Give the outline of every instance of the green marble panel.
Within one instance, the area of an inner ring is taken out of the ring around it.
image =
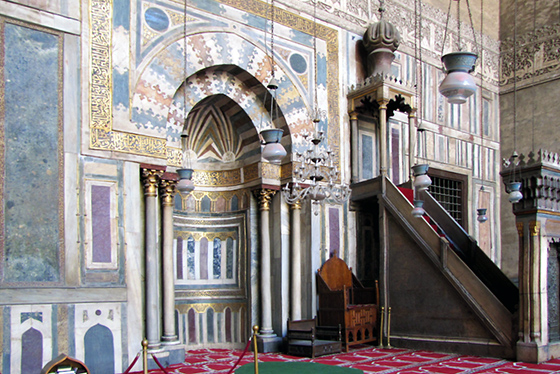
[[[63,207],[60,200],[61,184],[61,163],[59,118],[60,40],[59,35],[6,22],[4,29],[4,140],[4,152],[3,207],[4,215],[3,282],[60,282],[60,253],[62,246],[60,222]]]

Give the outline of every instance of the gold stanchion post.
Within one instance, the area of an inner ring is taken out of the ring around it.
[[[254,326],[253,327],[253,333],[254,353],[254,360],[255,374],[258,374],[258,355],[257,340],[256,338],[259,327],[256,325]]]
[[[381,309],[381,313],[379,329],[379,347],[382,348],[383,346],[383,338],[384,320],[384,315],[385,309],[382,305]]]
[[[387,337],[387,347],[391,348],[390,342],[390,338],[391,320],[391,307],[389,307],[388,310],[388,325],[387,332],[388,330]]]
[[[148,354],[147,349],[148,345],[148,341],[149,340],[145,339],[142,341],[143,353],[143,373],[146,374],[148,373]]]

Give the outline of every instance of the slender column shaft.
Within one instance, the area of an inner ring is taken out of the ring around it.
[[[294,321],[301,320],[301,312],[302,308],[301,295],[301,229],[300,224],[301,204],[299,201],[291,205],[292,215],[291,230],[292,264],[291,311],[291,319]]]
[[[530,333],[529,325],[530,303],[528,300],[529,295],[528,288],[529,276],[525,273],[526,269],[529,269],[530,262],[529,260],[530,256],[524,245],[524,225],[521,221],[516,223],[519,237],[519,251],[520,255],[519,266],[519,291],[520,295],[519,306],[519,341],[524,342],[528,342]]]
[[[409,163],[408,167],[409,173],[409,180],[412,181],[412,169],[411,169],[415,162],[416,146],[416,111],[414,108],[409,114],[408,118],[409,132],[409,158],[408,156]]]
[[[388,176],[388,150],[387,133],[388,135],[387,126],[387,100],[380,100],[379,103],[379,113],[380,135],[380,167],[381,175]]]
[[[173,255],[173,210],[176,181],[162,180],[160,190],[162,207],[163,235],[163,250],[162,254],[163,268],[163,334],[162,341],[166,344],[178,344],[177,334],[175,330],[175,293],[174,278]]]
[[[359,151],[358,153],[359,145],[358,117],[356,112],[351,112],[350,115],[351,132],[352,146],[351,151],[352,169],[351,167],[352,172],[351,179],[354,183],[359,181]]]
[[[541,315],[541,309],[543,305],[540,276],[542,271],[541,266],[542,257],[540,246],[540,221],[534,221],[529,224],[530,237],[531,259],[530,267],[531,286],[530,290],[531,294],[531,309],[532,313],[531,318],[531,340],[540,344],[546,337],[542,336]]]
[[[260,335],[273,335],[272,322],[272,313],[271,266],[270,233],[269,226],[269,220],[270,202],[276,191],[264,189],[254,191],[256,196],[259,201],[260,214],[261,255],[261,271],[260,275],[261,287],[261,303],[262,311],[260,331]]]
[[[158,264],[157,241],[157,209],[156,211],[157,188],[162,172],[157,170],[143,169],[144,188],[145,196],[145,258],[145,262],[146,316],[146,335],[149,349],[156,349],[160,347],[160,333],[159,312],[160,308],[158,294]]]

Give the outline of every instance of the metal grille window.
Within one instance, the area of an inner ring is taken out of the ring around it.
[[[431,176],[432,184],[429,189],[429,190],[432,195],[460,225],[464,227],[463,216],[463,182],[459,180],[453,180],[435,176]]]

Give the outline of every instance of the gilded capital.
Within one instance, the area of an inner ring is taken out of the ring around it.
[[[540,232],[541,225],[540,221],[533,221],[529,223],[530,236],[539,236]]]
[[[144,186],[144,192],[146,196],[157,196],[157,188],[160,178],[163,174],[163,171],[159,170],[150,169],[146,169],[142,168],[142,178]]]
[[[354,121],[358,119],[358,113],[356,111],[353,111],[349,112],[349,117],[351,121]]]
[[[379,110],[387,110],[387,106],[390,100],[382,98],[384,99],[379,99],[378,102],[379,106]]]
[[[266,211],[270,210],[270,203],[272,199],[272,197],[276,194],[277,190],[265,189],[262,189],[258,190],[254,190],[253,193],[256,198],[257,198],[259,205],[260,210],[262,211]]]
[[[517,222],[516,225],[519,237],[522,238],[523,236],[523,232],[524,224],[521,222]]]
[[[173,206],[174,204],[174,198],[176,191],[176,189],[177,181],[169,180],[161,180],[159,188],[160,188],[160,194],[162,201],[162,205],[165,206]]]
[[[300,210],[302,209],[302,205],[301,200],[297,200],[292,204],[290,205],[290,209],[293,210]]]

